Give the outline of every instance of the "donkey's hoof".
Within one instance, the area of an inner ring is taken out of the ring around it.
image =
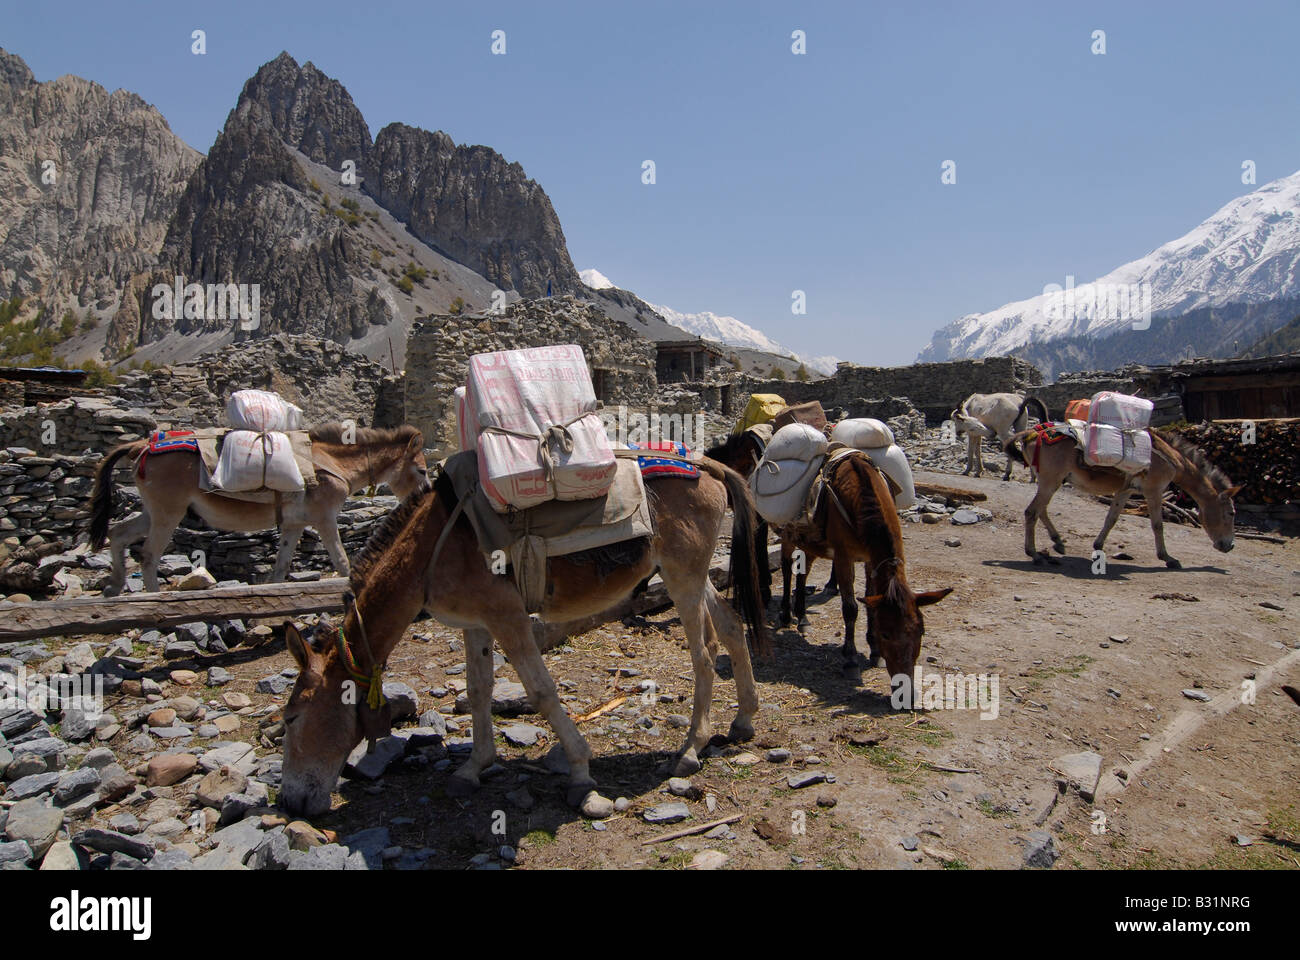
[[[680,754],[672,768],[672,774],[676,777],[688,777],[696,773],[703,767],[693,747]]]
[[[1058,554],[1065,555],[1066,553],[1066,546],[1064,540],[1059,540],[1053,542],[1053,548]]]
[[[1177,559],[1170,557],[1165,560],[1167,569],[1181,569],[1181,563]]]
[[[474,795],[480,786],[478,777],[470,774],[462,774],[458,772],[453,774],[448,778],[445,789],[448,795],[454,798],[464,799]]]
[[[568,805],[575,808],[582,809],[589,795],[599,796],[596,789],[596,783],[589,778],[581,781],[571,781],[566,788],[565,798]]]
[[[122,586],[105,585],[101,591],[103,597],[114,597],[120,595],[123,590]]]
[[[1039,566],[1044,564],[1046,558],[1043,552],[1030,552],[1029,555],[1034,565]]]
[[[734,743],[745,742],[750,740],[755,736],[755,732],[752,722],[746,721],[742,721],[738,718],[735,718],[730,726],[728,734],[728,739]]]

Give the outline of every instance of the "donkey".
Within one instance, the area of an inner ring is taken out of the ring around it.
[[[346,578],[350,566],[337,528],[337,515],[348,497],[369,486],[387,483],[399,498],[408,495],[428,476],[421,432],[409,425],[390,430],[352,427],[330,422],[310,431],[317,483],[301,492],[281,494],[279,509],[273,504],[239,499],[200,489],[200,455],[183,450],[147,456],[147,469],[140,470],[140,459],[149,445],[147,440],[124,443],[112,449],[97,467],[92,495],[91,547],[98,552],[107,540],[111,543],[112,571],[104,595],[118,595],[126,584],[125,557],[127,546],[144,539],[141,555],[143,579],[148,592],[158,591],[158,561],[189,508],[214,528],[226,531],[254,531],[280,527],[279,547],[271,582],[285,580],[297,545],[305,526],[316,529],[336,571]],[[113,470],[118,460],[130,456],[144,509],[141,514],[109,525],[114,509]]]
[[[791,575],[795,550],[801,550],[809,562],[815,558],[832,559],[844,623],[844,638],[841,650],[843,667],[851,668],[857,656],[855,631],[858,601],[853,591],[855,563],[864,562],[866,573],[867,637],[869,648],[867,667],[877,667],[882,654],[891,677],[904,674],[910,677],[920,652],[924,623],[920,608],[938,602],[952,592],[952,587],[915,594],[906,581],[901,524],[886,480],[863,452],[853,451],[839,457],[823,469],[827,487],[813,517],[773,528],[781,539],[783,587],[780,618],[782,627],[791,624]],[[805,615],[807,563],[796,576],[794,611],[801,629],[808,622]]]
[[[976,478],[982,476],[982,443],[985,438],[996,437],[1008,459],[1002,480],[1009,480],[1016,454],[1011,448],[1013,433],[1028,428],[1027,407],[1036,406],[1040,422],[1048,422],[1048,416],[1045,406],[1038,398],[1011,393],[977,394],[968,396],[951,415],[957,434],[965,433],[967,437],[967,463],[962,475],[969,475],[974,468]]]
[[[287,646],[301,669],[286,708],[281,804],[291,811],[314,814],[326,811],[335,780],[353,746],[376,730],[375,707],[368,693],[380,683],[380,669],[413,619],[422,611],[465,633],[467,680],[474,732],[471,757],[450,777],[448,791],[463,796],[478,787],[479,774],[495,760],[491,718],[492,644],[498,642],[521,678],[529,696],[562,743],[571,770],[567,801],[578,806],[597,787],[588,769],[592,751],[561,703],[536,643],[522,596],[510,578],[493,574],[482,558],[477,539],[446,474],[439,472],[433,484],[423,484],[376,530],[352,569],[351,580],[356,593],[339,626],[319,625],[309,645],[290,624],[286,628]],[[621,557],[584,553],[548,559],[549,587],[540,615],[545,621],[564,622],[599,613],[625,599],[656,566],[679,612],[690,645],[695,684],[691,724],[673,769],[681,777],[699,770],[698,752],[710,742],[713,671],[719,637],[730,653],[740,706],[729,731],[733,741],[751,738],[758,699],[742,619],[714,589],[708,571],[730,494],[734,515],[731,555],[741,608],[762,654],[770,645],[759,605],[752,532],[755,510],[749,489],[738,473],[703,458],[699,479],[664,477],[645,481],[654,536],[630,542]],[[356,684],[357,696],[346,697],[347,683]]]
[[[1025,459],[1038,467],[1037,492],[1025,510],[1025,553],[1040,565],[1045,557],[1035,551],[1035,524],[1041,519],[1058,553],[1065,554],[1065,543],[1046,514],[1049,501],[1067,478],[1077,487],[1097,496],[1109,496],[1113,499],[1102,528],[1093,544],[1093,550],[1100,550],[1132,493],[1140,490],[1145,499],[1159,559],[1164,560],[1167,568],[1178,569],[1182,565],[1166,551],[1163,529],[1163,493],[1173,482],[1195,499],[1200,509],[1200,522],[1216,549],[1225,553],[1234,549],[1235,495],[1241,490],[1196,447],[1175,434],[1167,438],[1149,429],[1152,445],[1151,465],[1144,471],[1129,475],[1117,469],[1087,465],[1077,444],[1066,442],[1044,444],[1033,429],[1016,435],[1015,441],[1023,446]]]

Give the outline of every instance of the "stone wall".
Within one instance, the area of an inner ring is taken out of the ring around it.
[[[39,456],[95,454],[96,458],[119,443],[141,439],[155,427],[156,420],[149,411],[131,408],[119,399],[103,395],[85,395],[28,407],[13,407],[0,411],[0,447],[28,448]]]
[[[932,425],[946,419],[959,402],[972,393],[1023,392],[1043,383],[1042,375],[1035,367],[1015,357],[991,357],[982,359],[916,364],[898,367],[869,367],[845,363],[829,378],[803,382],[795,380],[762,380],[746,377],[731,392],[731,415],[739,414],[751,393],[776,393],[792,404],[816,398],[826,408],[840,408],[855,416],[872,415],[858,412],[885,398],[908,398]]]
[[[386,368],[332,341],[313,337],[278,334],[266,338],[231,345],[182,365],[125,374],[113,392],[132,405],[166,412],[171,424],[210,427],[227,425],[224,406],[230,394],[239,389],[260,389],[273,391],[302,408],[309,426],[333,420],[354,419],[359,426],[393,427],[403,422],[401,381]]]
[[[416,322],[408,336],[405,387],[405,418],[423,432],[426,447],[441,458],[458,449],[453,392],[466,381],[469,358],[474,354],[574,342],[584,349],[598,398],[607,407],[625,404],[631,409],[647,409],[656,402],[655,345],[621,322],[612,322],[596,306],[567,297],[516,301],[501,314],[488,316],[435,315]]]

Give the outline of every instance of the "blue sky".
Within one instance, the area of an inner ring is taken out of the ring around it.
[[[138,93],[161,110],[180,137],[206,152],[249,75],[284,49],[344,83],[375,133],[392,120],[447,132],[458,142],[488,144],[519,164],[550,194],[577,268],[594,267],[651,302],[736,316],[801,352],[882,364],[908,363],[936,329],[960,316],[1032,295],[1069,274],[1089,280],[1176,237],[1242,192],[1241,162],[1254,160],[1259,184],[1300,170],[1300,73],[1295,68],[1300,4],[1290,3],[651,3],[222,3],[16,3],[0,1],[0,45],[24,58],[41,81],[69,73]],[[206,30],[207,55],[192,56],[190,33]],[[492,56],[490,34],[506,30],[507,54]],[[794,289],[807,292],[807,315],[790,313]],[[1106,31],[1106,55],[1091,54],[1092,31]],[[790,52],[794,29],[806,31],[807,54]],[[956,162],[957,184],[941,184],[941,163]],[[641,184],[641,164],[655,161],[657,183]]]

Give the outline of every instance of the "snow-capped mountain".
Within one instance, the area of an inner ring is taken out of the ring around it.
[[[1149,330],[1150,318],[1184,315],[1200,308],[1236,304],[1259,304],[1300,296],[1300,175],[1300,171],[1231,201],[1187,234],[1089,283],[1080,283],[1069,290],[1066,277],[1052,278],[1056,288],[986,313],[969,314],[936,332],[917,358],[922,361],[1009,354],[1026,347],[1069,338],[1100,339],[1127,331]]]
[[[769,337],[761,331],[731,316],[721,316],[711,312],[685,313],[646,301],[648,305],[672,325],[692,334],[715,342],[793,358],[806,364],[810,369],[823,374],[833,374],[839,359],[834,357],[803,357]],[[584,284],[593,289],[603,289],[616,286],[596,268],[578,271]]]

